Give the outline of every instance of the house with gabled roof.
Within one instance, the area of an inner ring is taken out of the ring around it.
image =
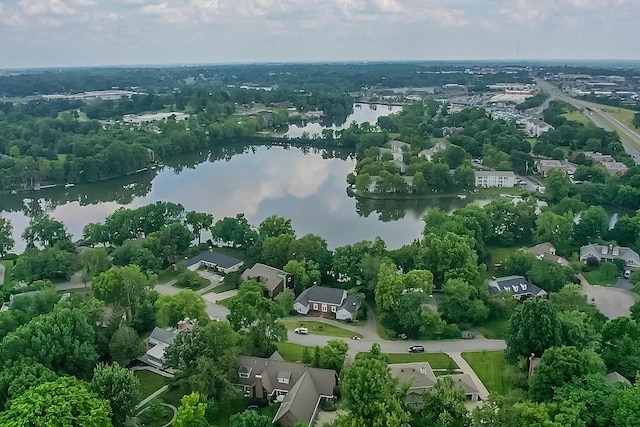
[[[626,269],[633,271],[640,268],[640,256],[634,251],[631,248],[618,246],[608,245],[591,244],[580,247],[580,260],[585,262],[590,258],[594,258],[598,260],[598,262],[611,262],[617,259],[623,260]]]
[[[279,269],[260,263],[256,263],[251,268],[244,271],[241,276],[241,281],[254,280],[265,286],[269,298],[273,298],[285,289],[294,287],[293,276]]]
[[[242,356],[238,358],[238,376],[234,382],[243,392],[245,397],[267,398],[267,400],[281,402],[272,422],[277,422],[284,427],[292,427],[297,423],[306,423],[310,426],[315,419],[321,400],[334,398],[334,389],[337,384],[337,373],[333,370],[308,367],[301,363],[295,363],[283,361],[281,356],[276,352],[269,359],[256,357]]]
[[[194,271],[202,267],[207,267],[216,269],[226,274],[237,271],[244,265],[244,262],[238,259],[222,254],[210,251],[204,251],[196,256],[186,260],[185,263],[188,269]]]
[[[512,295],[514,298],[519,299],[543,297],[547,295],[547,292],[528,281],[525,277],[512,275],[493,279],[489,283],[489,292],[492,294],[497,294],[502,292],[506,292]]]
[[[194,323],[190,318],[186,318],[178,323],[177,328],[164,328],[155,327],[147,341],[147,352],[139,359],[144,362],[157,368],[164,369],[164,355],[166,350],[173,342],[178,334],[193,327]]]
[[[346,291],[341,289],[319,286],[312,286],[301,293],[296,299],[293,306],[294,310],[300,314],[305,315],[312,313],[319,314],[330,313],[334,314],[337,320],[355,320],[356,313],[360,306],[360,299],[355,295],[348,295]]]
[[[536,258],[540,260],[544,259],[552,262],[564,265],[568,264],[566,260],[560,256],[556,255],[556,248],[549,242],[545,242],[526,249],[531,253],[536,256]]]

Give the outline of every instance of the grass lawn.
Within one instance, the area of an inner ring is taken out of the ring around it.
[[[288,342],[283,342],[276,345],[278,353],[287,361],[291,362],[295,362],[302,361],[305,347],[309,349],[311,355],[315,351],[315,347],[306,346],[299,344]]]
[[[445,353],[386,353],[389,359],[389,363],[405,363],[428,362],[432,369],[447,369],[454,366],[458,367],[452,359]],[[356,358],[366,357],[371,353],[367,352],[361,352],[356,355]]]
[[[635,129],[633,122],[634,116],[636,112],[628,109],[610,106],[598,104],[599,109],[609,114],[628,127],[633,130]]]
[[[166,381],[165,377],[159,375],[149,371],[134,371],[134,375],[139,379],[140,383],[140,388],[141,394],[143,399],[147,397],[165,385]]]
[[[283,322],[287,328],[287,329],[292,330],[299,327],[304,327],[308,328],[310,333],[320,335],[349,338],[356,336],[362,338],[362,335],[339,327],[319,322],[309,321],[288,320]]]
[[[158,283],[164,283],[168,282],[177,278],[178,274],[173,267],[169,267],[169,268],[165,270],[161,270],[158,274]]]
[[[243,398],[239,398],[231,401],[220,407],[218,412],[212,421],[211,425],[218,427],[229,427],[229,418],[233,415],[244,411],[248,405],[247,401]]]
[[[181,289],[190,289],[194,291],[197,291],[211,285],[211,281],[208,279],[201,277],[200,278],[198,285],[192,287],[184,286],[180,286],[176,283],[174,286]]]
[[[508,393],[512,388],[504,373],[506,362],[502,351],[483,351],[481,352],[463,352],[462,356],[476,373],[489,392],[504,395]]]
[[[233,297],[226,298],[218,301],[217,304],[228,308],[231,302],[235,297],[236,296],[231,296]]]
[[[610,286],[616,283],[618,279],[618,275],[616,270],[615,274],[610,274],[607,270],[600,268],[590,271],[582,273],[588,282],[593,285]]]
[[[236,285],[231,283],[226,283],[228,284],[223,284],[212,289],[212,292],[217,293],[221,293],[235,289],[236,289]]]
[[[6,286],[7,291],[9,289],[15,285],[14,281],[11,280],[11,272],[13,268],[13,261],[9,260],[2,260],[4,261],[0,261],[0,264],[3,264],[5,268],[5,272],[4,279]],[[3,284],[1,283],[0,283],[1,286]]]
[[[491,276],[499,276],[500,274],[499,269],[494,266],[497,264],[499,264],[512,254],[521,248],[523,246],[503,247],[491,246],[487,246],[485,251],[491,254],[491,262],[487,264],[486,278],[491,278]]]
[[[482,325],[477,327],[480,333],[489,339],[504,339],[507,327],[508,319],[494,319],[486,322]]]
[[[570,121],[575,121],[583,124],[586,126],[590,125],[592,123],[581,111],[577,110],[571,112],[562,114],[563,117]]]

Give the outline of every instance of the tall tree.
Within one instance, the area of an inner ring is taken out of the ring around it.
[[[80,261],[82,265],[82,278],[85,283],[90,281],[97,275],[110,269],[112,265],[107,252],[106,248],[92,248],[90,249],[86,249],[80,253]]]
[[[143,273],[138,265],[130,265],[117,270],[109,270],[101,273],[93,279],[92,288],[96,297],[109,304],[124,308],[129,308],[134,316],[141,299],[147,291],[153,288],[157,278],[154,273]]]
[[[474,249],[475,243],[472,238],[464,236],[459,236],[449,231],[442,235],[430,234],[426,235],[418,254],[418,267],[430,271],[433,275],[436,287],[441,287],[447,278],[454,277],[459,272],[466,269],[473,271],[477,271],[477,255]]]
[[[127,366],[130,361],[145,353],[145,345],[135,330],[126,325],[122,325],[114,332],[109,342],[109,352],[112,359],[123,366]]]
[[[188,317],[192,319],[196,319],[203,322],[209,319],[205,310],[207,305],[201,295],[189,289],[184,289],[173,295],[160,295],[155,304],[157,311],[157,319],[160,324],[173,327],[180,321]]]
[[[602,206],[591,206],[581,214],[579,222],[573,228],[574,232],[573,236],[574,240],[577,245],[584,245],[590,242],[593,242],[604,237],[607,230],[607,223],[608,215]]]
[[[342,370],[349,347],[349,346],[345,341],[337,339],[333,339],[328,341],[326,346],[322,347],[320,351],[320,367],[335,370],[338,374]]]
[[[602,347],[601,354],[603,359],[609,370],[616,371],[627,378],[634,378],[638,371],[640,371],[640,348],[637,343],[640,341],[640,324],[636,321],[626,317],[621,317],[611,320],[605,324],[602,330]]]
[[[466,398],[464,391],[450,378],[446,377],[437,381],[432,391],[423,394],[423,398],[424,406],[420,413],[419,417],[422,425],[437,427],[466,427],[471,423],[465,406]]]
[[[332,253],[328,250],[326,241],[320,237],[312,234],[308,234],[296,240],[291,244],[289,251],[289,258],[301,261],[313,261],[318,264],[320,272],[324,277],[331,268],[332,260]]]
[[[53,219],[46,215],[38,215],[31,218],[28,225],[23,232],[22,237],[26,242],[28,247],[34,247],[37,242],[43,247],[52,247],[57,244],[71,244],[71,237],[67,232],[65,226],[59,221]]]
[[[108,365],[102,363],[97,365],[94,371],[92,380],[89,388],[101,398],[107,400],[110,405],[112,413],[111,419],[114,426],[123,426],[128,416],[133,416],[137,403],[141,400],[140,382],[133,372],[127,369],[121,368],[118,364]]]
[[[562,345],[562,327],[557,312],[547,300],[531,300],[519,305],[509,319],[505,336],[507,347],[505,351],[505,357],[513,363],[517,360],[518,356],[529,357],[532,353],[539,357],[547,348]]]
[[[445,284],[442,289],[445,296],[439,308],[446,322],[453,323],[470,323],[477,324],[487,319],[490,311],[481,298],[477,288],[460,279],[449,279]]]
[[[259,414],[255,411],[249,410],[244,410],[246,411],[236,414],[232,415],[229,420],[229,427],[273,427],[272,419],[268,416]]]
[[[295,238],[295,233],[293,229],[291,224],[291,220],[275,215],[271,215],[263,220],[258,229],[261,238],[265,239],[269,237],[277,237],[281,235],[289,235]]]
[[[534,234],[535,242],[540,243],[549,242],[555,246],[559,251],[568,251],[570,247],[573,227],[573,216],[570,214],[558,215],[549,210],[539,214],[536,220],[536,226]]]
[[[4,257],[7,253],[13,249],[15,242],[12,237],[12,233],[13,229],[10,221],[4,218],[0,218],[0,257]]]
[[[318,264],[310,260],[306,261],[290,260],[283,268],[284,271],[292,275],[294,279],[295,293],[299,294],[306,289],[312,286],[321,284],[321,276]]]
[[[338,427],[350,427],[361,426],[366,427],[401,426],[408,426],[409,414],[404,410],[402,400],[403,396],[399,395],[396,385],[396,381],[392,378],[386,362],[381,359],[372,357],[368,358],[356,359],[352,365],[343,373],[341,388],[345,406],[350,412],[346,415],[341,415],[336,422]]]
[[[556,170],[551,170],[545,184],[546,189],[545,192],[552,203],[557,203],[562,199],[568,196],[571,185],[571,181],[567,175],[564,171]]]
[[[205,413],[207,406],[207,404],[201,401],[201,396],[197,393],[192,393],[182,397],[180,406],[178,409],[177,417],[173,424],[176,427],[208,427],[209,425],[205,417]]]
[[[32,388],[19,397],[13,400],[10,408],[0,414],[0,424],[7,427],[17,427],[32,426],[36,427],[55,426],[82,427],[88,426],[97,427],[111,427],[109,402],[99,398],[89,391],[83,383],[72,377],[63,377],[51,382],[47,382]]]
[[[284,341],[287,335],[285,326],[278,320],[282,314],[278,304],[268,298],[264,297],[264,286],[250,279],[242,284],[237,295],[232,301],[229,307],[230,312],[228,319],[233,328],[237,331],[246,331],[256,350],[261,353],[266,354],[270,352],[274,343]]]
[[[200,213],[195,211],[191,211],[186,214],[185,223],[189,226],[194,237],[198,237],[198,244],[202,243],[201,242],[201,235],[203,230],[210,230],[212,226],[213,222],[213,215],[206,213]]]
[[[43,383],[56,380],[57,376],[55,372],[36,361],[30,358],[26,358],[12,361],[4,365],[0,373],[0,412],[4,409],[7,402],[25,393],[29,388],[34,387]]]

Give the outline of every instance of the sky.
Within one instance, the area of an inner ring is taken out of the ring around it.
[[[101,66],[120,65],[346,61],[552,59],[640,59],[640,0],[0,0],[0,68]]]

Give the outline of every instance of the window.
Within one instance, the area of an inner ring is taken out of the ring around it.
[[[328,310],[327,304],[322,304],[322,312],[327,312]]]
[[[318,309],[318,305],[317,303],[313,303],[313,310],[317,311]]]
[[[337,309],[338,308],[334,305],[331,306],[331,311],[332,313],[336,313]]]

